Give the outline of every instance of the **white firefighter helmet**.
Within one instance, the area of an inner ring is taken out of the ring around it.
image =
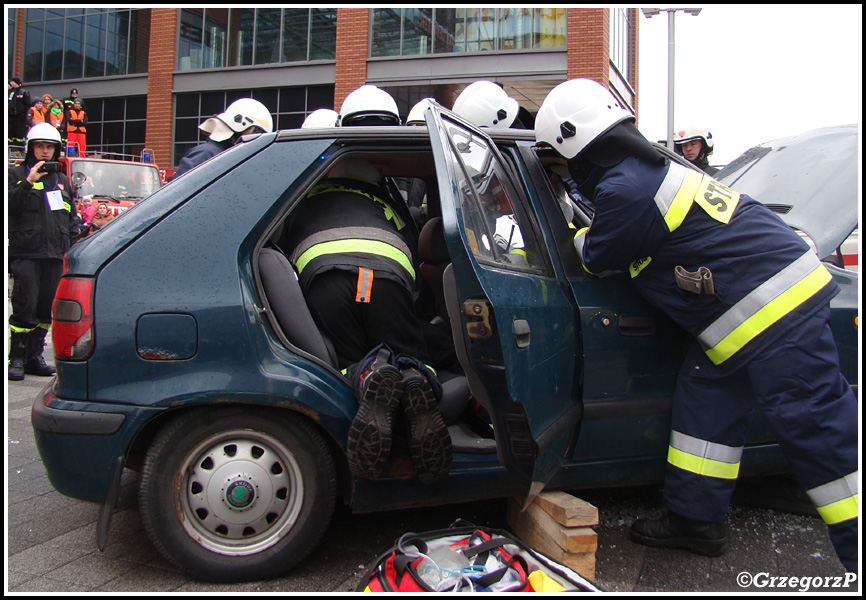
[[[635,117],[619,103],[612,93],[597,82],[587,79],[575,79],[558,84],[546,97],[536,117],[535,128],[537,142],[548,144],[567,159],[574,158],[596,139],[620,122],[630,119],[634,121]]]
[[[424,111],[429,107],[431,102],[435,102],[434,98],[424,98],[413,106],[409,113],[406,121],[406,125],[425,125],[426,123],[424,116]]]
[[[322,108],[314,111],[307,116],[301,127],[302,129],[313,128],[326,128],[335,127],[338,125],[339,115],[336,111],[329,109]]]
[[[518,116],[519,106],[517,101],[507,95],[504,89],[492,82],[483,80],[474,82],[465,88],[458,97],[451,110],[477,126],[498,129],[508,129]]]
[[[31,142],[45,142],[55,144],[55,149],[54,160],[58,160],[62,144],[61,137],[58,129],[49,123],[38,123],[30,128],[26,135],[26,146],[25,151],[27,155],[31,154]]]
[[[253,126],[262,132],[269,133],[273,131],[273,119],[268,109],[260,102],[251,98],[241,98],[231,103],[223,113],[208,119],[200,125],[199,129],[208,134],[211,139],[218,142],[228,140],[234,133],[240,133]]]
[[[342,103],[340,110],[340,126],[353,125],[400,125],[400,119],[397,104],[389,93],[373,85],[368,84],[360,87],[349,94]]]
[[[686,129],[681,129],[674,133],[673,140],[675,144],[679,145],[686,142],[701,139],[704,144],[704,150],[703,155],[708,156],[712,154],[714,144],[711,132],[693,127]]]

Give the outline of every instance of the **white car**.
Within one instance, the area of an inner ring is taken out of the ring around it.
[[[748,150],[715,175],[715,179],[766,204],[810,243],[823,261],[858,272],[859,262],[858,195],[858,153],[859,133],[857,124],[818,129],[765,143]]]

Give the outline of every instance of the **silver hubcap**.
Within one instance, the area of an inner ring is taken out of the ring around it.
[[[188,456],[182,468],[181,502],[183,513],[183,525],[188,534],[206,549],[225,555],[242,556],[258,553],[273,545],[283,538],[296,521],[303,502],[304,490],[300,469],[291,452],[275,438],[260,432],[235,429],[204,440]]]

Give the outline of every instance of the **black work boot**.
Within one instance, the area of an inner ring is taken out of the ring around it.
[[[429,485],[444,480],[449,474],[452,463],[452,445],[450,435],[438,409],[437,398],[430,380],[418,369],[413,366],[405,366],[401,365],[401,372],[403,379],[404,393],[401,399],[401,406],[409,422],[410,434],[410,450],[415,470],[422,482]]]
[[[47,329],[42,327],[38,327],[27,333],[26,342],[26,348],[24,366],[24,373],[32,375],[43,376],[51,376],[55,374],[56,369],[46,363],[43,357],[44,345]]]
[[[351,367],[349,376],[359,402],[359,408],[349,430],[347,442],[347,455],[350,471],[356,477],[367,479],[374,479],[380,476],[390,455],[392,440],[392,431],[394,416],[400,405],[400,398],[403,392],[402,375],[393,363],[393,353],[383,345],[373,350],[356,366]]]
[[[8,381],[20,381],[25,379],[24,366],[26,350],[26,339],[27,333],[23,332],[12,332],[10,338],[10,349],[8,373]]]
[[[697,554],[709,556],[718,556],[724,553],[726,540],[726,523],[714,523],[689,519],[668,511],[667,515],[660,519],[639,519],[632,524],[630,532],[631,539],[640,544],[652,547],[674,549],[685,549]]]

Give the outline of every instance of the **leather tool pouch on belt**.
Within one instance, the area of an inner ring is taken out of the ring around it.
[[[690,272],[686,270],[681,266],[675,267],[675,276],[678,287],[684,290],[697,294],[714,294],[714,289],[712,275],[711,271],[705,267],[701,267],[695,272]]]

